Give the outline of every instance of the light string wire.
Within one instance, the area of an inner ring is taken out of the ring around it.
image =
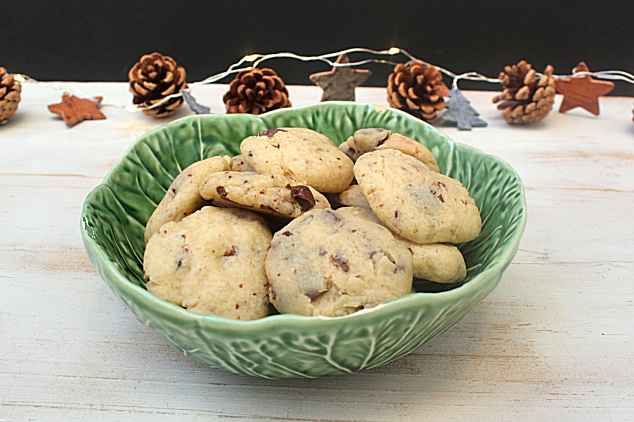
[[[501,83],[499,78],[491,78],[473,71],[457,74],[441,67],[429,63],[415,57],[403,49],[393,47],[388,50],[375,50],[356,47],[317,56],[304,56],[288,52],[281,52],[262,55],[254,54],[245,56],[239,61],[231,65],[224,71],[208,77],[201,81],[190,83],[185,91],[190,93],[193,88],[203,85],[214,83],[230,75],[255,68],[263,62],[271,59],[282,58],[293,58],[304,62],[315,61],[322,61],[333,67],[347,67],[358,66],[372,63],[387,64],[397,66],[398,62],[382,59],[367,59],[346,63],[339,63],[330,59],[344,54],[361,53],[394,56],[400,54],[404,55],[409,61],[405,63],[417,62],[427,66],[433,66],[453,80],[452,87],[457,88],[458,80],[469,80],[493,83]],[[571,75],[553,75],[555,79],[592,76],[602,79],[623,81],[634,84],[634,75],[623,71],[615,70],[591,72],[584,71],[575,73],[576,67]],[[101,104],[101,106],[108,106],[126,109],[131,112],[151,109],[159,107],[174,98],[182,97],[182,92],[177,92],[163,98],[159,101],[151,105],[143,104],[122,106],[110,104]],[[44,84],[24,74],[15,74],[15,79],[20,82]],[[72,91],[74,95],[88,99],[94,99],[75,88],[67,89],[59,87],[53,89]]]
[[[14,74],[14,80],[21,83],[30,83],[46,87],[50,89],[61,91],[68,93],[83,99],[87,99],[92,101],[96,100],[94,96],[87,95],[80,90],[76,88],[72,88],[57,86],[52,86],[48,83],[39,81],[27,75],[23,74]],[[125,108],[124,106],[109,105],[114,107]],[[101,106],[105,106],[110,104],[101,104]]]
[[[304,62],[315,61],[321,61],[326,63],[333,67],[343,67],[358,66],[370,63],[376,63],[396,65],[399,63],[381,59],[368,59],[346,63],[340,63],[330,60],[331,57],[337,57],[342,54],[355,53],[367,53],[379,55],[395,55],[404,51],[397,48],[379,51],[363,48],[349,48],[349,49],[317,56],[303,56],[288,52],[275,53],[263,55],[255,54],[245,56],[238,62],[232,65],[225,71],[207,78],[198,82],[191,83],[186,91],[191,93],[191,89],[201,85],[210,84],[222,79],[229,75],[256,68],[261,63],[267,60],[278,58],[290,58],[299,60]],[[149,106],[137,105],[138,109],[149,109],[158,107],[171,99],[183,96],[180,92],[165,97],[160,101]],[[414,58],[412,56],[405,52],[406,57]],[[246,63],[251,63],[249,66],[241,67]]]
[[[572,75],[563,76],[553,75],[557,78],[569,78],[589,76],[594,76],[601,79],[622,81],[634,84],[634,75],[626,72],[617,70],[604,71],[590,72],[584,71],[576,72],[577,68],[575,67]]]

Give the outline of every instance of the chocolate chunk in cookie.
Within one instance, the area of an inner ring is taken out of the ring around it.
[[[223,172],[210,175],[200,184],[200,195],[205,199],[211,201],[214,205],[228,207],[239,207],[283,218],[294,218],[313,208],[331,208],[328,200],[321,194],[311,187],[303,185],[281,175],[250,172]]]

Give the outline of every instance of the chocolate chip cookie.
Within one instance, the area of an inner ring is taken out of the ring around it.
[[[399,244],[386,228],[349,214],[327,209],[311,210],[290,222],[286,227],[275,234],[265,260],[265,267],[270,286],[269,296],[272,304],[282,313],[291,313],[303,315],[343,316],[409,294],[412,288],[412,257],[407,248]]]
[[[212,173],[229,170],[228,160],[220,156],[216,156],[195,163],[189,166],[178,175],[168,189],[165,195],[151,216],[146,225],[144,236],[145,244],[157,232],[162,225],[170,221],[179,221],[201,208],[205,203],[199,192],[199,185],[206,176]]]
[[[393,233],[395,240],[403,245],[412,253],[413,265],[413,273],[414,277],[431,281],[438,283],[455,283],[463,280],[466,276],[466,265],[463,257],[459,249],[452,245],[440,243],[426,244],[422,245],[413,242],[398,235]],[[376,224],[385,225],[371,209],[355,207],[344,207],[336,211],[348,213]]]
[[[253,169],[242,155],[238,155],[232,158],[231,159],[230,171],[247,172],[254,172],[255,170]]]
[[[300,184],[284,176],[272,174],[249,172],[220,172],[209,175],[200,185],[200,194],[203,199],[211,201],[214,205],[228,207],[240,207],[284,218],[294,218],[313,208],[330,208],[329,201],[312,187]]]
[[[356,179],[372,209],[380,219],[393,231],[403,237],[419,244],[446,242],[457,243],[465,242],[475,239],[481,231],[481,219],[478,208],[466,189],[459,181],[433,171],[429,167],[418,160],[397,150],[385,149],[366,153],[357,160],[354,169]]]
[[[251,211],[207,206],[178,222],[170,222],[162,226],[159,232],[150,238],[144,254],[144,270],[148,291],[165,300],[199,314],[212,314],[228,318],[247,320],[257,319],[268,315],[268,284],[264,269],[264,258],[272,236],[266,224],[261,217]]]
[[[297,128],[278,128],[259,132],[258,136],[252,136],[243,140],[240,146],[242,154],[247,161],[257,172],[283,175],[301,184],[308,185],[321,192],[330,193],[336,193],[345,190],[353,179],[353,162],[330,141],[327,137],[309,129]]]
[[[433,171],[438,172],[439,168],[436,159],[429,150],[423,145],[415,140],[398,133],[392,133],[388,130],[379,128],[368,128],[358,130],[343,143],[338,148],[345,153],[355,162],[363,154],[371,151],[387,149],[395,149],[415,158],[429,166]]]
[[[346,190],[338,194],[334,194],[337,204],[348,207],[371,208],[361,189],[359,185],[355,184],[349,186]]]

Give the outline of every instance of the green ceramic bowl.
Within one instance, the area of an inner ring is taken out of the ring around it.
[[[455,143],[435,128],[400,111],[355,103],[332,102],[301,108],[283,109],[260,116],[246,115],[201,115],[184,118],[146,133],[135,142],[98,186],[86,198],[81,219],[83,241],[91,262],[116,295],[142,323],[150,327],[186,355],[206,364],[237,373],[270,378],[314,377],[356,372],[381,365],[406,354],[450,328],[493,290],[516,253],[526,223],[526,209],[523,186],[517,173],[506,162],[467,146]],[[176,175],[191,163],[215,155],[238,154],[241,140],[262,130],[278,127],[305,127],[321,132],[338,145],[359,128],[381,127],[412,137],[427,146],[436,157],[442,172],[461,181],[469,190],[481,212],[484,228],[476,240],[459,246],[467,262],[468,274],[464,283],[437,290],[433,284],[417,280],[415,286],[419,292],[348,316],[335,318],[275,315],[254,321],[237,321],[211,315],[197,315],[156,297],[145,290],[142,267],[144,248],[143,233],[146,222]]]

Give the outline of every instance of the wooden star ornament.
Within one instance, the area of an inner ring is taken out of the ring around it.
[[[317,73],[310,75],[310,80],[324,90],[321,101],[355,101],[355,88],[367,80],[372,74],[370,70],[353,69],[349,66],[334,66],[331,71]],[[345,63],[350,63],[348,56],[346,54],[342,54],[337,58],[336,63],[340,64]]]
[[[556,79],[555,84],[557,92],[562,93],[564,97],[558,112],[563,113],[577,107],[581,107],[588,111],[596,116],[599,116],[599,106],[598,97],[602,96],[613,90],[614,86],[614,82],[594,80],[589,74],[584,76],[563,78]],[[576,68],[574,73],[585,72],[589,72],[587,65],[582,61]]]
[[[106,119],[105,115],[99,111],[98,107],[104,98],[100,96],[94,98],[94,100],[85,99],[72,95],[64,94],[61,103],[53,104],[48,106],[49,111],[55,114],[61,115],[66,125],[70,127],[84,120],[97,120]]]

